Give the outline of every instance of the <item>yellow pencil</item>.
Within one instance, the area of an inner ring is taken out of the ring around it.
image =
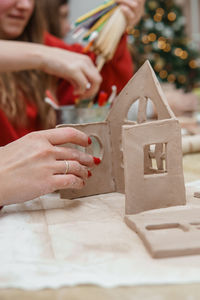
[[[108,3],[104,4],[103,4],[87,13],[82,16],[76,20],[75,24],[81,23],[82,22],[90,17],[95,14],[108,7],[114,4],[115,2],[114,0],[110,0]]]

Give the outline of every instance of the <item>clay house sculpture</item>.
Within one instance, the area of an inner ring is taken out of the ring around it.
[[[89,178],[86,186],[81,191],[73,190],[67,190],[61,191],[61,196],[68,199],[104,193],[117,192],[125,193],[125,180],[126,182],[126,213],[136,213],[143,210],[144,204],[143,196],[146,196],[146,209],[165,207],[173,205],[185,204],[185,194],[181,156],[181,138],[179,125],[168,105],[155,74],[147,60],[137,73],[133,77],[115,100],[113,106],[104,122],[87,124],[61,125],[59,126],[71,126],[80,130],[95,138],[98,142],[100,147],[100,157],[102,161],[100,165],[92,170],[93,176]],[[147,122],[146,113],[146,107],[148,99],[151,99],[157,111],[158,119],[151,122]],[[132,104],[139,100],[137,122],[127,120],[127,114]],[[126,142],[122,145],[122,129],[124,125],[124,140],[130,141],[137,148],[129,150]],[[130,130],[129,126],[133,126],[137,132],[135,137],[128,138]],[[158,170],[154,170],[151,165],[153,155],[155,155]],[[150,152],[150,145],[155,145],[155,153]],[[167,192],[169,184],[172,185],[170,196]],[[124,176],[124,160],[127,164],[126,169],[126,176]],[[92,154],[92,145],[86,150]],[[156,183],[160,187],[152,191]],[[143,195],[148,185],[150,190]],[[139,207],[136,209],[131,209],[132,205]],[[157,194],[159,199],[155,201],[155,194]],[[137,139],[137,135],[140,135],[141,139]],[[146,182],[146,188],[142,188]],[[170,197],[176,194],[176,198]],[[180,189],[178,194],[177,187]],[[166,186],[165,190],[161,189]]]
[[[61,197],[70,199],[92,195],[116,192],[125,193],[125,223],[139,235],[153,257],[165,257],[200,253],[200,209],[186,206],[185,188],[182,165],[181,133],[179,124],[168,104],[153,70],[147,60],[144,64],[129,82],[116,99],[105,121],[97,123],[70,125],[60,125],[76,127],[98,141],[100,149],[101,164],[92,170],[93,176],[89,178],[86,186],[81,191],[71,190],[65,190],[61,192]],[[157,119],[151,121],[147,120],[146,106],[149,99],[153,103],[157,113]],[[129,121],[127,115],[132,103],[138,102],[137,122]],[[92,154],[92,145],[86,150]]]

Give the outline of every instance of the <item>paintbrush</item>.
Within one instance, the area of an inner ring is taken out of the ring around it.
[[[119,42],[122,36],[125,31],[127,26],[127,22],[125,17],[120,8],[118,7],[114,12],[113,14],[107,22],[101,32],[100,32],[98,37],[94,42],[93,46],[94,52],[98,53],[98,55],[101,55],[100,60],[99,58],[98,65],[101,69],[105,62],[112,59]]]

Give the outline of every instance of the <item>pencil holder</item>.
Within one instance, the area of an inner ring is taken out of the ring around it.
[[[56,121],[60,124],[78,124],[100,122],[105,120],[109,111],[110,107],[110,105],[108,104],[103,106],[99,106],[95,104],[91,107],[77,107],[73,105],[63,106],[61,106],[59,110],[57,112],[58,117],[58,121]]]

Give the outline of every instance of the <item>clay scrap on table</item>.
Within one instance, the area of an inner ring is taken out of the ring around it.
[[[154,258],[159,258],[179,256],[198,254],[200,254],[200,208],[190,208],[186,206],[181,208],[177,207],[172,211],[171,210],[163,209],[158,211],[146,212],[134,215],[125,216],[125,221],[128,226],[137,233],[143,241],[146,247],[150,253]]]
[[[196,198],[200,198],[200,192],[194,192],[194,197]]]
[[[182,163],[181,133],[180,126],[169,106],[153,70],[147,61],[129,82],[116,99],[105,122],[98,123],[71,125],[60,125],[74,127],[97,139],[101,148],[100,155],[102,161],[100,165],[92,170],[93,176],[89,178],[86,186],[81,191],[67,190],[61,192],[61,196],[68,199],[104,193],[117,192],[125,193],[125,223],[140,236],[152,256],[157,258],[192,254],[200,254],[200,210],[186,206],[186,199]],[[138,100],[138,107],[137,122],[129,121],[126,116],[132,104]],[[147,120],[147,103],[151,99],[157,113],[157,119],[153,121]],[[87,152],[92,153],[92,144]]]

